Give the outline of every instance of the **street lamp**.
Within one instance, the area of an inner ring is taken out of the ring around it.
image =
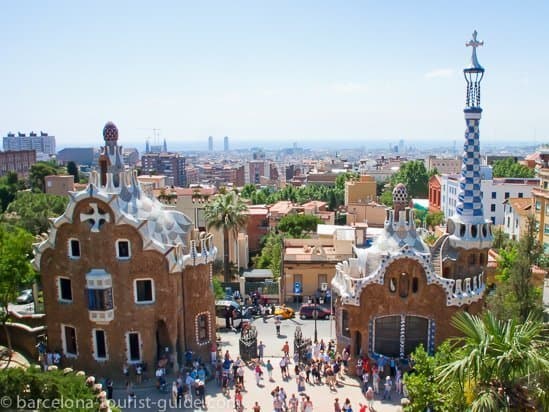
[[[314,326],[314,339],[315,345],[318,341],[317,323],[318,313],[318,308],[315,303],[315,309],[313,310]]]

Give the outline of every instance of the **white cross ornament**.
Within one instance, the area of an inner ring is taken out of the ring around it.
[[[96,203],[90,203],[90,206],[94,212],[90,214],[86,213],[80,213],[80,220],[83,222],[91,219],[92,223],[91,232],[95,232],[95,233],[99,232],[101,223],[104,222],[110,222],[110,215],[107,213],[99,213],[98,207]]]

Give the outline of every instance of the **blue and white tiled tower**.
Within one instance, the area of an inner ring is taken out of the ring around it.
[[[466,96],[466,106],[464,110],[466,126],[464,147],[460,181],[460,189],[455,214],[448,219],[448,231],[453,246],[467,249],[476,248],[486,248],[491,246],[492,241],[491,222],[484,218],[482,202],[480,164],[479,124],[481,117],[482,109],[480,105],[480,84],[486,70],[478,62],[476,48],[483,45],[483,42],[477,40],[477,31],[473,32],[472,39],[465,45],[472,47],[471,65],[463,70],[467,85]]]

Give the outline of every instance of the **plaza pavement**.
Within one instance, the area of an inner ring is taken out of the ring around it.
[[[263,368],[265,377],[264,384],[260,388],[256,385],[254,373],[252,368],[246,368],[244,381],[246,389],[243,393],[243,403],[246,411],[251,411],[255,401],[259,402],[262,412],[269,412],[273,411],[271,392],[277,385],[283,387],[289,398],[293,392],[299,398],[293,370],[294,365],[290,365],[291,379],[286,381],[282,379],[278,364],[282,353],[281,348],[286,340],[292,349],[295,327],[300,326],[304,337],[313,337],[314,329],[314,320],[301,320],[297,318],[282,321],[280,338],[276,336],[274,323],[271,317],[265,324],[262,319],[257,319],[252,322],[258,331],[258,341],[262,340],[265,345],[265,360],[270,359],[274,367],[273,376],[273,381],[269,382],[265,368]],[[154,371],[150,371],[151,379],[142,385],[136,385],[132,388],[137,398],[129,404],[126,398],[126,389],[122,386],[116,384],[114,397],[120,406],[126,411],[173,411],[177,410],[196,411],[205,410],[191,406],[178,408],[169,405],[170,394],[160,393],[154,386]],[[306,389],[304,393],[310,396],[313,403],[315,412],[332,412],[334,399],[338,396],[341,406],[348,397],[355,412],[359,409],[359,402],[367,403],[361,392],[358,381],[353,377],[345,375],[345,379],[340,381],[336,391],[331,391],[327,385],[316,385],[306,384]],[[207,411],[233,411],[235,391],[231,390],[231,398],[225,397],[214,379],[207,383],[206,390],[206,402],[208,406]],[[222,339],[222,352],[228,350],[234,360],[239,352],[239,340],[240,334],[222,329],[219,333]],[[374,405],[376,412],[391,412],[400,411],[400,396],[393,391],[391,401],[380,401],[380,395],[376,397]],[[317,320],[318,338],[328,341],[330,336],[330,324],[332,324],[331,333],[335,335],[333,321],[323,320]],[[172,374],[168,379],[170,389],[174,378]]]

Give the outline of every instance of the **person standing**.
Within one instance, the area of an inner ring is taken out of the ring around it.
[[[339,399],[337,398],[335,398],[334,405],[334,412],[342,412],[341,407],[339,403]]]
[[[288,402],[289,412],[297,412],[298,410],[298,400],[295,395],[293,393]]]
[[[252,406],[252,411],[255,412],[261,412],[261,408],[258,402],[256,401],[253,407]]]
[[[311,401],[309,396],[305,396],[304,406],[303,410],[305,411],[303,412],[313,412],[313,405],[312,401]]]
[[[349,399],[350,398],[346,398],[346,399],[342,408],[342,412],[352,412],[352,408],[351,403]]]
[[[113,384],[113,380],[109,378],[108,378],[106,383],[107,391],[107,399],[111,400],[112,398],[113,400],[113,389],[114,391]]]
[[[176,381],[175,380],[172,384],[171,395],[171,405],[172,407],[176,407],[178,399],[178,385]]]
[[[266,346],[261,340],[258,346],[258,357],[260,362],[263,362],[264,352],[264,350]]]
[[[238,389],[236,389],[235,392],[235,410],[239,412],[243,411],[243,399],[241,391]]]
[[[136,382],[137,384],[141,384],[142,380],[142,374],[143,372],[141,364],[138,364],[136,367]]]
[[[211,362],[212,365],[215,365],[217,360],[217,345],[215,339],[212,343],[210,350]]]

